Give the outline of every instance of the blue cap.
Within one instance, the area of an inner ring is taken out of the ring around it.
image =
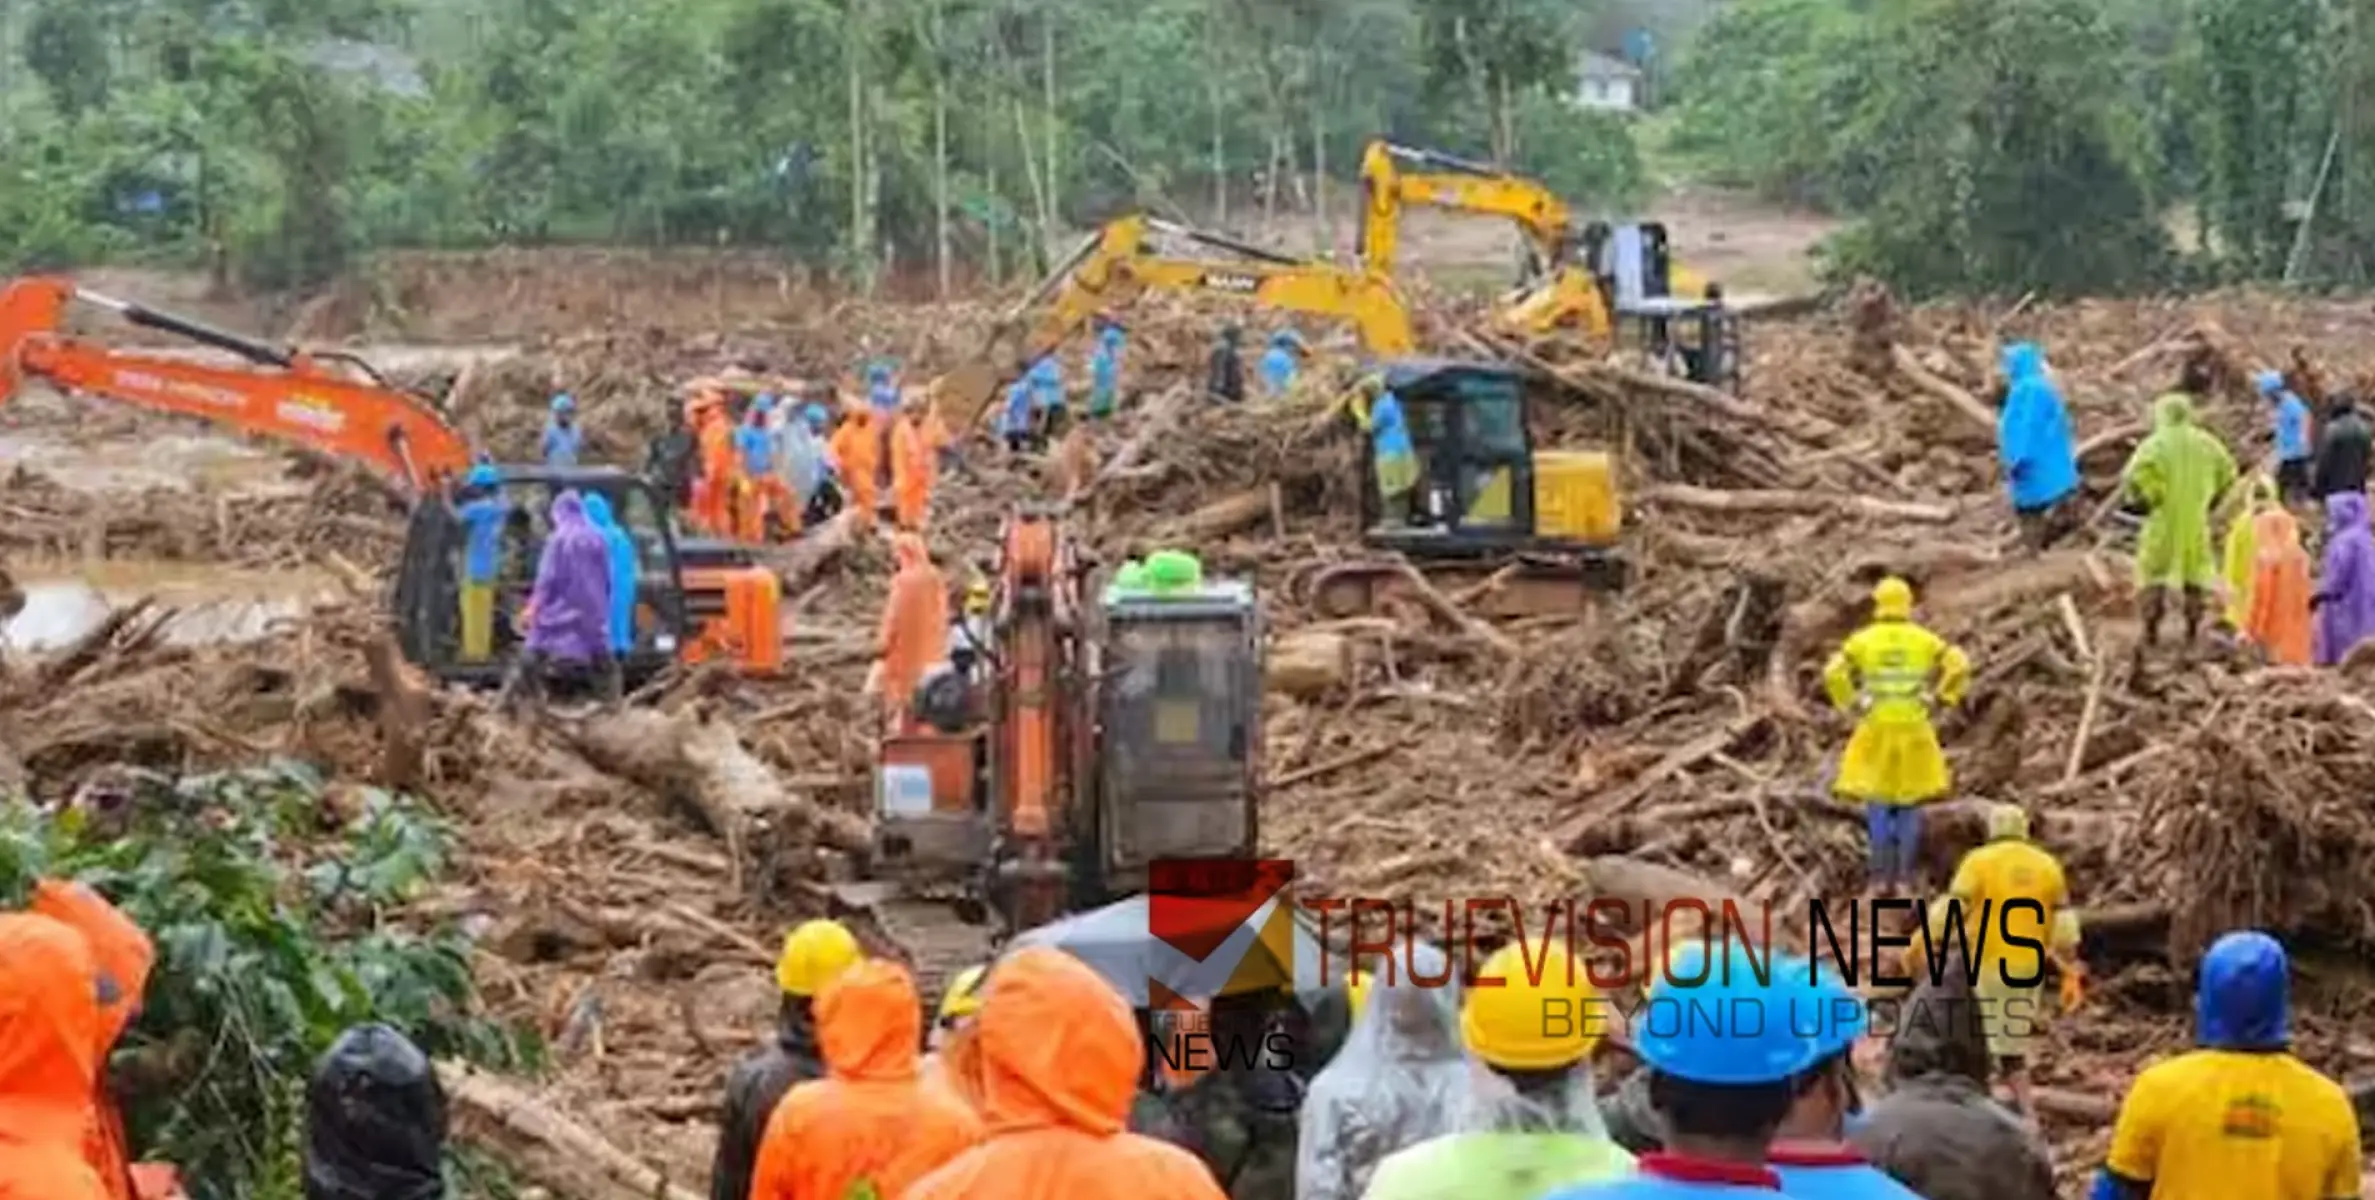
[[[467,473],[464,480],[466,486],[474,488],[492,488],[499,485],[500,477],[496,467],[490,463],[482,462],[473,466]]]
[[[2281,373],[2273,370],[2265,370],[2256,373],[2253,378],[2255,386],[2261,396],[2273,396],[2283,388],[2283,377]]]
[[[1804,961],[1776,957],[1765,964],[1769,981],[1759,981],[1756,964],[1745,949],[1735,946],[1698,983],[1664,980],[1652,989],[1649,1000],[1635,1016],[1633,1041],[1636,1052],[1653,1071],[1692,1082],[1728,1086],[1751,1086],[1784,1082],[1827,1058],[1810,1032],[1815,1021]]]
[[[572,395],[566,392],[555,394],[551,402],[551,410],[555,413],[566,413],[573,412],[576,407],[576,403]]]
[[[2289,1040],[2289,962],[2283,947],[2272,937],[2260,931],[2235,931],[2220,936],[2206,952],[2200,965],[2196,999],[2197,1040],[2205,1047],[2217,1049],[2263,1050],[2284,1046]]]

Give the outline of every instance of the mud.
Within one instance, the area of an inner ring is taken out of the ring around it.
[[[0,626],[0,639],[17,651],[38,654],[71,646],[103,626],[116,610],[146,599],[174,609],[174,616],[159,629],[160,645],[191,647],[254,641],[294,628],[315,606],[341,598],[334,580],[320,573],[300,571],[249,573],[209,565],[114,559],[90,564],[82,570],[68,570],[37,563],[11,565],[25,597],[24,609]]]

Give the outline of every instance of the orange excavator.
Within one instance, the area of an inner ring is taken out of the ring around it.
[[[1191,557],[1172,555],[1185,569],[1110,582],[1092,597],[1086,592],[1092,571],[1062,535],[1053,509],[1029,508],[1012,515],[1005,526],[986,647],[971,680],[952,667],[926,676],[917,693],[918,730],[884,737],[876,766],[877,817],[871,881],[843,894],[863,906],[895,893],[952,898],[969,921],[989,918],[1007,935],[1144,890],[1153,859],[1247,858],[1258,844],[1263,632],[1255,593],[1244,581],[1204,579]]]
[[[33,381],[137,407],[193,417],[364,466],[416,500],[393,594],[400,643],[413,663],[449,682],[493,682],[502,674],[501,661],[463,662],[457,625],[464,538],[445,499],[473,464],[469,441],[431,401],[400,390],[362,359],[343,353],[282,348],[85,289],[53,276],[0,281],[0,404]],[[531,575],[551,501],[566,489],[603,497],[642,550],[635,647],[623,659],[629,678],[647,677],[674,660],[727,657],[762,673],[781,666],[781,638],[775,627],[776,578],[741,545],[678,537],[665,499],[645,480],[614,467],[497,466],[498,483],[513,507],[504,547],[514,575]],[[209,363],[162,353],[120,350],[66,334],[68,307],[78,302],[112,312],[134,326],[171,333],[243,360],[242,364]]]

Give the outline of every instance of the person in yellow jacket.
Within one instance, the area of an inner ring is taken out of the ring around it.
[[[979,1048],[976,1031],[988,966],[978,965],[965,969],[952,978],[944,991],[931,1037],[931,1051],[921,1066],[924,1079],[958,1097],[978,1112],[983,1108],[983,1089]]]
[[[1958,865],[1947,894],[1933,903],[1929,916],[1932,937],[1942,935],[1959,914],[1963,940],[1978,971],[1974,992],[1980,1006],[1988,1050],[2024,1118],[2035,1119],[2028,1062],[2045,1017],[2041,990],[2048,957],[2061,969],[2060,1002],[2065,1013],[2082,1003],[2084,972],[2077,955],[2080,933],[2078,912],[2070,904],[2064,868],[2053,854],[2031,841],[2028,814],[2016,804],[1997,804],[1987,810],[1987,842],[1969,852]]]
[[[2239,507],[2232,517],[2222,547],[2222,583],[2224,595],[2224,615],[2229,625],[2239,633],[2247,630],[2252,607],[2251,596],[2258,554],[2257,534],[2259,517],[2268,510],[2281,508],[2277,486],[2272,478],[2263,473],[2254,475]]]
[[[1969,682],[1970,664],[1959,648],[1912,620],[1913,594],[1907,582],[1891,575],[1873,589],[1873,621],[1848,638],[1825,666],[1824,681],[1830,702],[1842,712],[1854,710],[1860,717],[1839,761],[1835,792],[1867,806],[1871,885],[1884,894],[1911,890],[1921,842],[1921,805],[1945,795],[1953,782],[1931,718],[1931,700],[1958,705]]]

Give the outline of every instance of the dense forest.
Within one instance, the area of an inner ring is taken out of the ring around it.
[[[893,272],[953,287],[1029,273],[1076,229],[1135,206],[1226,227],[1309,211],[1298,252],[1347,251],[1351,167],[1373,134],[1499,161],[1546,180],[1587,212],[1631,212],[1677,171],[1857,218],[1828,250],[1838,270],[1874,270],[1911,291],[2079,291],[2228,278],[2364,279],[2375,257],[2375,0],[1149,0],[1125,7],[1082,0],[25,0],[0,10],[0,270],[129,258],[199,262],[258,286],[314,282],[369,248],[579,242],[761,246],[863,287]],[[1629,55],[1646,68],[1650,113],[1613,117],[1570,102],[1586,51]]]

